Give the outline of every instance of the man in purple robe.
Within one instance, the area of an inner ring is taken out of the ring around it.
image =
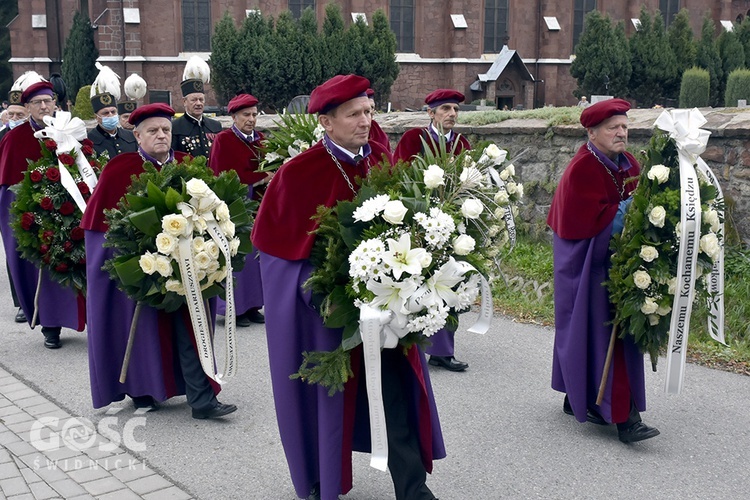
[[[615,341],[609,373],[603,374],[611,333],[612,308],[607,290],[603,284],[607,279],[611,253],[609,247],[611,236],[622,231],[624,214],[637,183],[631,179],[639,175],[640,168],[635,158],[626,151],[629,103],[621,99],[610,99],[587,107],[581,115],[581,122],[588,132],[588,142],[581,147],[564,172],[553,199],[547,221],[553,231],[555,319],[556,329],[553,357],[552,388],[566,394],[562,410],[580,421],[604,425],[616,423],[620,441],[630,443],[658,436],[658,430],[643,423],[639,413],[646,409],[643,356],[629,335]],[[604,396],[600,404],[596,403],[602,376],[607,378]]]
[[[317,114],[326,134],[322,140],[281,167],[270,184],[261,204],[252,235],[254,245],[260,252],[271,375],[279,430],[296,493],[301,498],[334,500],[352,488],[351,451],[370,451],[369,422],[363,372],[360,368],[363,358],[361,347],[350,351],[354,377],[348,381],[343,391],[329,397],[327,388],[288,378],[298,371],[303,359],[302,352],[335,350],[341,343],[341,330],[326,329],[307,291],[302,286],[312,270],[309,258],[315,237],[316,222],[311,219],[320,204],[331,208],[340,200],[352,200],[356,191],[355,177],[362,177],[388,153],[379,143],[368,140],[372,111],[365,92],[370,85],[367,79],[353,75],[339,75],[318,86],[311,94],[308,110]],[[433,459],[443,458],[445,454],[440,426],[424,356],[416,345],[405,353],[400,349],[387,349],[382,352],[383,394],[389,447],[388,466],[394,483],[395,497],[400,500],[433,500],[434,496],[426,485],[426,472],[431,472]]]
[[[425,99],[431,121],[428,127],[409,130],[403,135],[396,148],[394,155],[394,162],[401,160],[409,162],[415,155],[423,155],[425,142],[434,154],[438,154],[440,146],[440,136],[444,136],[445,150],[459,155],[463,150],[470,150],[471,146],[468,140],[463,136],[453,131],[459,111],[459,103],[463,102],[465,98],[463,94],[452,89],[437,89],[429,94]],[[428,364],[456,372],[464,371],[469,367],[468,363],[455,359],[455,328],[442,328],[430,338],[431,345],[425,350],[430,356]]]
[[[10,206],[16,196],[8,188],[22,181],[29,161],[37,161],[42,157],[41,146],[34,133],[46,127],[43,118],[52,115],[55,109],[55,99],[52,84],[45,80],[31,85],[22,92],[21,99],[29,114],[29,120],[9,131],[0,142],[0,226],[10,277],[22,310],[30,326],[36,309],[46,348],[55,349],[61,347],[60,335],[62,327],[83,331],[85,324],[85,298],[71,288],[64,287],[51,279],[46,271],[38,271],[33,263],[22,258],[17,249],[17,242],[10,224]],[[34,305],[38,288],[38,307]]]
[[[261,143],[264,138],[263,134],[255,130],[258,113],[258,99],[249,94],[241,94],[231,99],[227,108],[233,119],[232,127],[219,133],[213,143],[209,166],[216,175],[228,170],[235,170],[241,182],[250,186],[249,195],[259,200],[273,174],[269,172],[258,172]],[[263,305],[262,283],[257,251],[247,258],[243,271],[233,273],[236,281],[235,296],[235,308],[238,313],[235,324],[240,327],[246,327],[253,323],[264,323],[265,319],[260,309]],[[225,314],[225,302],[219,298],[218,314]]]
[[[204,373],[198,356],[188,311],[185,306],[172,314],[143,305],[138,316],[131,358],[125,382],[119,380],[136,303],[117,288],[107,271],[102,270],[103,263],[114,256],[114,249],[103,246],[107,229],[104,210],[115,208],[131,183],[131,176],[142,174],[144,162],[149,161],[157,168],[169,162],[183,160],[187,155],[171,150],[171,119],[175,111],[166,104],[159,103],[138,107],[129,118],[135,126],[134,135],[140,147],[137,152],[120,154],[108,162],[88,203],[81,225],[86,233],[88,312],[88,345],[90,376],[93,406],[99,408],[123,399],[128,394],[136,407],[155,411],[157,403],[177,395],[185,394],[194,419],[218,418],[236,411],[236,406],[217,402],[218,387]]]

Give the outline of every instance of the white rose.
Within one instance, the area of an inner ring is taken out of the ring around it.
[[[222,231],[227,238],[232,238],[235,234],[235,223],[230,220],[224,220],[219,222],[219,226]]]
[[[237,255],[240,244],[240,242],[239,238],[235,237],[229,242],[230,248],[230,252],[231,256],[233,256]]]
[[[519,183],[517,185],[517,194],[516,192],[518,199],[519,199],[523,198],[524,192],[524,188],[523,184]]]
[[[170,279],[166,281],[165,286],[166,290],[172,292],[176,293],[180,295],[185,295],[184,287],[180,281],[175,279]]]
[[[634,284],[640,289],[646,289],[650,286],[651,282],[651,278],[647,271],[639,270],[633,273]]]
[[[659,324],[660,319],[658,315],[656,314],[649,314],[647,317],[651,326],[655,326]]]
[[[437,165],[433,164],[428,166],[424,173],[424,182],[426,187],[430,189],[434,189],[441,185],[444,185],[444,170]]]
[[[658,303],[653,299],[647,296],[640,309],[643,314],[649,315],[653,314],[657,311],[658,307]]]
[[[171,263],[172,262],[170,258],[160,255],[158,255],[155,260],[156,260],[156,271],[163,277],[170,277],[173,273],[173,269]]]
[[[151,252],[147,252],[139,258],[139,265],[143,272],[150,275],[156,272],[156,258]]]
[[[507,151],[501,150],[498,146],[494,144],[490,144],[485,148],[484,153],[490,158],[494,160],[496,164],[502,163],[505,159],[507,155]]]
[[[227,270],[226,266],[221,269],[214,272],[209,276],[209,279],[214,282],[220,282],[226,279],[227,275]]]
[[[503,218],[505,217],[506,212],[505,208],[501,207],[497,207],[494,212],[494,217],[499,220],[504,222]]]
[[[202,198],[209,195],[212,192],[208,185],[201,179],[194,178],[187,181],[186,186],[187,193],[192,197],[197,198]]]
[[[661,206],[655,206],[650,212],[648,216],[650,222],[656,227],[660,228],[664,227],[666,215],[665,209]]]
[[[201,216],[199,216],[194,218],[193,223],[193,230],[200,234],[202,234],[206,233],[207,229],[207,225],[206,220]]]
[[[501,180],[506,181],[509,179],[510,175],[509,171],[507,169],[503,169],[500,173],[499,175]]]
[[[158,252],[165,255],[170,255],[174,252],[177,247],[178,239],[167,233],[163,232],[156,235],[156,244]]]
[[[391,200],[386,203],[382,215],[383,219],[390,223],[395,225],[399,225],[403,223],[403,219],[408,210],[407,209],[400,200]]]
[[[197,253],[201,251],[203,251],[205,245],[205,241],[203,237],[198,236],[198,237],[193,238],[191,245],[193,253]]]
[[[476,243],[474,239],[470,235],[462,234],[453,239],[452,243],[454,250],[457,255],[466,255],[473,251],[475,247]]]
[[[645,262],[651,262],[657,258],[658,258],[659,254],[658,250],[654,247],[649,245],[642,245],[639,255]]]
[[[518,185],[514,182],[511,181],[506,183],[505,187],[509,195],[512,195],[518,192]]]
[[[210,255],[206,251],[202,251],[194,255],[193,259],[196,266],[200,269],[207,269],[212,259]]]
[[[469,167],[463,169],[460,175],[460,180],[464,188],[469,189],[476,187],[480,185],[482,180],[482,174],[477,168],[473,167]]]
[[[677,279],[676,277],[672,277],[672,278],[668,280],[668,292],[670,295],[674,295],[676,291],[677,285]]]
[[[650,180],[657,180],[660,185],[665,182],[669,179],[670,169],[664,165],[660,164],[651,167],[647,175]]]
[[[220,251],[219,246],[212,240],[207,242],[205,246],[205,250],[209,255],[212,259],[218,259]]]
[[[495,203],[499,204],[500,205],[505,205],[509,203],[510,199],[508,193],[503,189],[501,189],[495,194],[494,199]]]
[[[162,230],[173,236],[181,236],[189,234],[190,230],[188,220],[183,216],[179,214],[168,214],[162,220]]]
[[[229,220],[231,216],[230,215],[229,209],[226,203],[223,200],[216,208],[215,213],[216,211],[216,218],[220,221],[225,220]]]
[[[516,174],[514,163],[513,165],[512,163],[503,169],[503,172],[507,172],[509,176],[515,176]]]
[[[490,237],[494,237],[498,234],[499,234],[501,228],[497,225],[493,225],[488,228],[488,234]]]
[[[720,253],[721,249],[718,238],[715,233],[709,233],[700,237],[700,250],[707,254],[714,262],[717,259]]]
[[[469,219],[477,219],[483,211],[484,207],[480,201],[474,198],[464,200],[461,207],[461,212],[463,216]]]
[[[672,309],[671,306],[665,305],[667,306],[664,306],[660,305],[657,310],[656,313],[661,316],[665,316],[670,313]]]
[[[713,209],[709,209],[703,213],[703,217],[704,221],[708,223],[710,226],[711,231],[715,233],[719,231],[720,227],[720,221],[719,216],[717,211]]]

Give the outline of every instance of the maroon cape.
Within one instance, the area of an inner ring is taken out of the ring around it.
[[[251,187],[257,182],[265,178],[267,174],[262,172],[256,172],[259,166],[261,141],[265,136],[257,131],[258,139],[249,144],[241,140],[231,128],[222,131],[216,137],[212,147],[209,162],[209,166],[217,175],[224,171],[235,170],[238,174],[241,182]]]
[[[409,161],[415,156],[423,153],[423,146],[422,139],[426,141],[433,153],[437,152],[438,148],[438,144],[431,135],[429,131],[429,126],[425,128],[411,129],[404,133],[397,145],[395,152],[393,154],[393,161],[396,162],[400,160]],[[470,150],[471,146],[468,140],[462,135],[454,132],[452,136],[452,141],[446,143],[446,150],[450,151],[455,141],[457,141],[455,152],[457,154],[465,150]]]
[[[383,146],[390,154],[391,148],[390,141],[388,136],[379,125],[375,120],[372,120],[369,135],[369,140],[377,142]]]
[[[0,185],[4,185],[11,186],[22,181],[24,173],[28,167],[28,160],[35,161],[39,160],[42,155],[39,140],[34,135],[34,131],[29,121],[26,122],[9,131],[0,142]]]
[[[321,141],[309,149],[299,154],[280,168],[267,189],[257,215],[252,234],[253,243],[256,248],[268,254],[288,260],[298,260],[308,258],[314,242],[314,235],[310,233],[317,228],[317,223],[311,219],[316,213],[318,206],[332,207],[340,200],[349,200],[353,198],[353,194],[345,179],[324,147]],[[364,177],[369,169],[378,164],[384,154],[389,161],[391,156],[378,142],[370,141],[372,153],[356,165],[343,161],[339,162],[353,184],[355,177]]]

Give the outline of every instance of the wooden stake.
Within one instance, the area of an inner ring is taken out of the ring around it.
[[[119,380],[120,383],[125,383],[133,346],[135,338],[135,333],[138,321],[139,314],[142,306],[142,302],[137,302],[132,321],[127,344],[120,375]]]
[[[617,325],[613,325],[604,366],[597,398],[596,403],[597,406],[601,405],[606,387],[614,350],[614,346],[617,335]]]

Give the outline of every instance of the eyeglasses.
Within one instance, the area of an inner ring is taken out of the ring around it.
[[[38,106],[44,105],[48,106],[52,106],[55,102],[54,99],[38,99],[40,100],[29,101],[30,106],[31,105]]]

